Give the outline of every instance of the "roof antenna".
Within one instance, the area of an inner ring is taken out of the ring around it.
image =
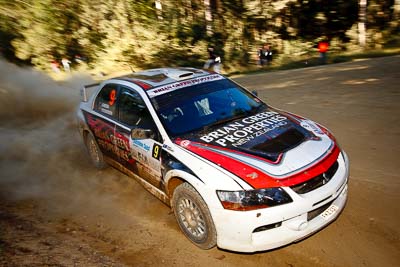
[[[134,69],[130,66],[132,65],[129,65],[130,69],[131,69],[132,73],[135,73]]]

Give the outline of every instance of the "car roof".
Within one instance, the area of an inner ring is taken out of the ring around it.
[[[151,69],[133,73],[115,78],[113,79],[118,79],[128,81],[137,84],[145,90],[157,87],[176,82],[208,75],[214,73],[208,71],[194,68],[184,67],[178,68],[165,68]]]

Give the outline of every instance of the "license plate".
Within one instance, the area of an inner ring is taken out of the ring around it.
[[[339,207],[335,205],[332,205],[322,213],[320,215],[323,219],[327,220],[335,214],[339,208]]]

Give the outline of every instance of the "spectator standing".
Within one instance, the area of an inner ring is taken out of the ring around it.
[[[327,57],[326,54],[329,48],[329,43],[325,40],[318,42],[318,50],[320,54],[320,63],[322,64],[326,64]]]
[[[263,65],[268,65],[271,63],[272,59],[272,51],[269,44],[264,44],[262,48],[259,49],[258,54],[261,67],[265,66]]]
[[[66,58],[62,58],[62,61],[61,61],[65,71],[68,72],[70,72],[70,65],[71,61]]]
[[[265,54],[266,60],[268,65],[270,65],[272,61],[272,51],[270,45],[266,45],[265,50]]]
[[[209,69],[212,68],[216,73],[220,73],[221,63],[221,58],[215,52],[214,47],[210,47],[208,48],[208,52],[209,56],[208,59],[205,63],[203,68],[205,69]]]

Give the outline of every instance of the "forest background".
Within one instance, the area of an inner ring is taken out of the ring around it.
[[[207,46],[214,46],[217,53],[221,56],[225,73],[255,68],[257,61],[257,51],[262,44],[269,43],[274,51],[274,65],[280,65],[290,62],[312,63],[318,56],[316,44],[323,39],[330,41],[329,53],[354,53],[372,50],[379,50],[389,47],[399,47],[400,39],[400,0],[208,0],[158,0],[154,1],[140,0],[109,0],[105,1],[93,0],[71,0],[67,1],[45,0],[0,0],[0,51],[3,57],[12,62],[24,65],[30,65],[51,73],[51,62],[61,62],[62,57],[70,60],[72,69],[104,74],[118,71],[170,66],[183,66],[202,67],[207,57]]]

